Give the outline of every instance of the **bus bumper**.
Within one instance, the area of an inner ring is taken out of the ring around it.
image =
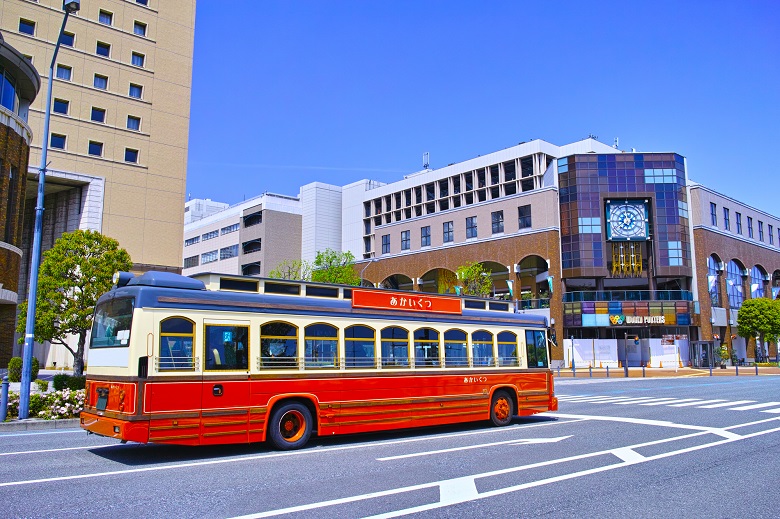
[[[148,443],[148,422],[132,422],[101,416],[88,412],[81,411],[80,416],[80,423],[81,427],[89,432],[106,437],[118,439],[124,441],[131,441],[143,443]]]
[[[550,406],[550,411],[558,411],[558,401],[557,397],[553,396],[551,399]]]

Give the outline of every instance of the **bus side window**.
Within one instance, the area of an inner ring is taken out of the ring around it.
[[[467,339],[467,335],[464,331],[456,329],[452,329],[444,332],[445,367],[462,366],[468,366]]]
[[[170,317],[160,322],[160,339],[158,355],[158,366],[160,370],[195,370],[195,365],[193,355],[194,329],[194,322],[188,319],[180,317]]]
[[[518,339],[515,333],[507,331],[498,332],[498,348],[499,366],[517,366],[522,367],[520,360],[522,356],[518,348]]]
[[[270,322],[262,325],[260,329],[261,339],[261,349],[260,366],[263,368],[277,368],[296,367],[298,360],[298,328],[291,324],[283,322]]]
[[[544,332],[540,331],[530,331],[526,331],[526,348],[529,368],[544,368],[548,367],[547,350],[546,338]]]
[[[440,363],[439,358],[439,332],[430,328],[421,328],[414,331],[415,359],[415,365],[419,367],[424,366],[434,366],[438,367]]]
[[[249,330],[248,326],[228,325],[206,325],[204,352],[206,361],[205,370],[248,370],[249,336]]]
[[[346,367],[375,367],[375,333],[374,329],[366,326],[356,325],[345,328],[345,361]]]
[[[473,366],[490,366],[494,365],[493,345],[493,334],[485,330],[479,330],[472,333],[472,350]]]

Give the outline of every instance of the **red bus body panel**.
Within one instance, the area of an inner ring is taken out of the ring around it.
[[[490,400],[495,389],[509,390],[516,400],[515,414],[522,416],[558,409],[558,402],[554,395],[552,373],[548,370],[515,372],[501,371],[445,371],[440,372],[374,373],[327,372],[298,374],[260,375],[223,378],[205,377],[201,380],[151,380],[131,383],[120,383],[92,380],[88,381],[88,396],[81,417],[81,427],[97,434],[129,441],[197,445],[258,442],[266,440],[267,422],[274,405],[283,400],[296,399],[307,403],[317,424],[316,431],[320,436],[348,433],[357,433],[485,420],[490,419]],[[101,412],[96,409],[96,390],[109,387],[108,405]],[[118,397],[123,390],[124,400]]]

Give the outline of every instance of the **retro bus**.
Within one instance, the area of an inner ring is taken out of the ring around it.
[[[187,277],[165,272],[148,272],[139,276],[118,272],[113,289],[101,296],[96,306],[87,359],[86,400],[79,421],[86,431],[127,442],[203,445],[268,441],[276,449],[302,448],[312,436],[367,432],[485,420],[497,426],[509,425],[513,417],[558,410],[549,363],[546,317],[515,313],[511,302],[444,295],[214,274]]]

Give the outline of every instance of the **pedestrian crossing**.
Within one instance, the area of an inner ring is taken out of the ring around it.
[[[682,408],[721,409],[736,411],[754,411],[773,414],[780,414],[780,402],[775,401],[767,402],[759,402],[752,400],[736,400],[684,398],[662,397],[637,397],[602,395],[560,395],[556,396],[562,405],[568,403],[581,403],[644,406],[664,406]]]

